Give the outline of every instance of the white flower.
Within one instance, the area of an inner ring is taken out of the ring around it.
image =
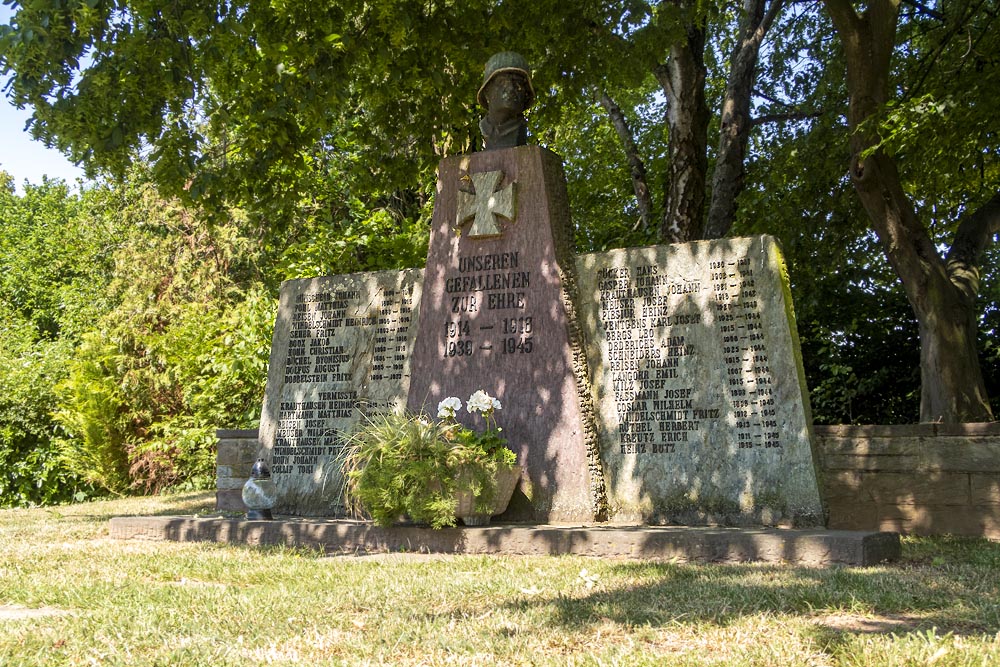
[[[492,409],[497,410],[502,409],[502,406],[500,401],[496,398],[491,398],[492,404]]]
[[[582,569],[579,574],[579,579],[583,581],[585,585],[588,589],[593,588],[599,579],[599,575],[589,573],[587,569]]]
[[[456,397],[448,397],[439,402],[437,418],[441,419],[454,418],[457,411],[461,410],[462,403],[460,399]]]
[[[491,397],[483,390],[478,390],[467,401],[466,406],[469,412],[480,412],[485,414],[491,411],[494,407],[494,403],[495,399]]]

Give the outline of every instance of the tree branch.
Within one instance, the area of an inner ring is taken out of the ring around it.
[[[766,114],[752,119],[751,124],[755,127],[769,123],[786,121],[803,120],[810,118],[817,118],[823,115],[821,111],[809,112],[800,111],[798,112],[792,112],[777,114]]]
[[[673,87],[671,82],[669,68],[665,63],[658,63],[653,69],[654,76],[657,80],[668,99],[668,104],[673,94]]]
[[[945,21],[945,16],[917,0],[901,0],[902,3],[915,8],[924,14],[940,21]]]
[[[784,0],[758,0],[744,0],[742,13],[739,22],[739,35],[730,60],[730,67],[722,104],[716,164],[712,177],[711,198],[703,238],[721,238],[727,234],[733,223],[737,208],[736,200],[743,188],[745,173],[744,161],[749,134],[754,125],[750,115],[753,84],[761,43],[768,29],[783,6]]]
[[[930,75],[937,61],[941,56],[952,39],[959,35],[967,34],[967,26],[972,17],[980,15],[980,9],[984,2],[980,0],[980,2],[967,6],[963,12],[953,21],[951,25],[945,24],[945,31],[938,41],[918,62],[915,71],[916,82],[908,88],[906,97],[911,98],[919,95],[926,80]],[[987,34],[991,20],[983,28],[983,35]]]
[[[951,281],[967,300],[974,303],[979,291],[980,263],[987,244],[1000,232],[1000,191],[974,211],[963,216],[956,233],[955,239],[946,257],[947,270]]]
[[[772,103],[790,109],[794,109],[794,105],[792,104],[776,98],[760,90],[755,88],[753,92],[754,97],[759,97]]]
[[[629,166],[634,191],[637,201],[640,214],[640,225],[643,230],[650,229],[652,217],[652,201],[648,185],[647,172],[643,161],[640,156],[631,130],[621,109],[615,101],[610,98],[606,91],[602,90],[600,96],[600,103],[607,112],[624,148]]]
[[[768,8],[762,20],[756,29],[754,37],[759,45],[782,9],[785,3],[784,0],[774,0]]]
[[[861,31],[861,20],[850,0],[823,0],[833,22],[836,30],[840,36],[845,50],[857,49]]]

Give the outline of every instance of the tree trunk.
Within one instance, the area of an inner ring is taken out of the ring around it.
[[[705,98],[706,67],[704,62],[705,30],[703,25],[687,24],[685,39],[671,47],[670,56],[666,64],[659,65],[653,70],[667,98],[668,154],[669,163],[665,175],[665,200],[659,235],[662,242],[675,243],[701,238],[704,224],[705,196],[707,165],[707,130],[709,122],[709,112]]]
[[[879,148],[875,128],[863,126],[889,98],[889,71],[898,15],[898,0],[870,0],[865,11],[858,15],[850,0],[824,0],[845,49],[850,100],[848,114],[852,150],[851,179],[890,263],[900,280],[918,321],[921,335],[921,421],[952,423],[993,420],[976,353],[976,327],[975,294],[978,290],[978,280],[968,281],[970,271],[978,278],[978,262],[990,230],[1000,226],[1000,205],[997,197],[961,224],[948,263],[943,260],[924,226],[920,222],[910,199],[905,193],[894,160]]]
[[[652,218],[652,198],[649,190],[646,167],[640,156],[631,130],[620,107],[606,92],[602,90],[600,100],[601,104],[607,112],[624,148],[629,166],[634,190],[640,215],[640,225],[643,230],[650,229]]]
[[[977,320],[974,310],[964,304],[951,302],[919,319],[921,347],[921,398],[920,409],[921,421],[950,423],[993,421],[977,355]],[[949,300],[949,294],[935,294],[931,301]]]
[[[784,0],[774,0],[765,15],[766,0],[745,0],[740,21],[738,40],[730,60],[730,69],[721,111],[721,123],[716,162],[713,174],[710,205],[703,237],[707,239],[724,237],[732,226],[737,206],[736,200],[743,187],[745,176],[744,163],[749,134],[752,124],[750,116],[752,89],[761,42],[781,8]]]

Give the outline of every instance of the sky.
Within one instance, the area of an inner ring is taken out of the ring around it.
[[[20,190],[26,180],[33,184],[41,183],[43,175],[61,179],[73,185],[78,177],[83,178],[83,170],[74,165],[57,150],[47,148],[40,142],[34,141],[24,127],[30,115],[30,110],[17,110],[4,95],[0,94],[0,169],[12,175],[16,185]],[[0,23],[9,23],[11,8],[6,5],[0,5]],[[0,90],[6,83],[6,78],[0,78]]]

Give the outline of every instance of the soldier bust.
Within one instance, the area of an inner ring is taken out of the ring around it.
[[[486,150],[527,145],[527,124],[523,113],[533,104],[535,97],[527,62],[521,55],[514,52],[501,52],[492,56],[486,63],[483,82],[477,94],[477,101],[487,108],[487,115],[479,122]]]

